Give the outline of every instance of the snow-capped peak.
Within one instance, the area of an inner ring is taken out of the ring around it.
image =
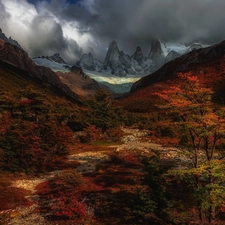
[[[163,53],[165,57],[172,51],[179,53],[181,55],[185,53],[187,51],[188,47],[186,45],[179,43],[167,43],[160,41],[161,46]]]
[[[161,46],[163,53],[165,57],[172,51],[178,53],[180,55],[182,55],[195,49],[204,48],[204,47],[208,47],[210,45],[199,43],[197,43],[197,42],[190,45],[186,45],[181,43],[164,42],[160,41]]]

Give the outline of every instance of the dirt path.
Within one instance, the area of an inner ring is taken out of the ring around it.
[[[151,152],[160,151],[161,157],[161,159],[167,159],[178,160],[181,156],[181,149],[176,148],[172,147],[166,147],[156,143],[152,142],[149,136],[149,134],[147,130],[132,129],[128,128],[123,128],[123,130],[125,134],[123,138],[123,144],[116,146],[112,146],[110,147],[114,147],[116,152],[125,151],[135,151],[141,153],[147,153]]]
[[[80,162],[80,165],[76,168],[77,172],[84,173],[90,173],[94,171],[95,171],[96,165],[101,164],[99,163],[105,162],[110,160],[109,156],[104,152],[83,152],[85,153],[74,154],[69,156],[68,159],[70,160],[74,160]]]

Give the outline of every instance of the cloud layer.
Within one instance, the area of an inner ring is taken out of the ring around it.
[[[225,39],[224,25],[225,17],[225,0],[112,0],[79,0],[74,1],[62,0],[36,1],[28,0],[36,4],[29,3],[25,0],[0,0],[0,26],[6,34],[17,40],[32,57],[40,55],[50,55],[59,52],[69,63],[73,63],[80,58],[82,54],[91,51],[97,57],[102,59],[105,54],[107,47],[112,40],[117,40],[120,48],[131,55],[135,50],[136,46],[140,45],[146,54],[149,50],[152,37],[167,41],[188,43],[196,41],[201,41],[209,43],[213,43],[221,41]],[[73,4],[69,2],[77,2]]]

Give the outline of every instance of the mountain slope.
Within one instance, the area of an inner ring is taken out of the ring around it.
[[[84,73],[81,67],[73,66],[70,70],[70,72],[56,72],[57,75],[63,83],[64,83],[75,93],[82,97],[90,97],[95,95],[96,93],[97,92],[102,89],[105,89],[110,92],[110,90],[106,87],[102,85],[93,79],[92,79],[87,75]]]
[[[47,57],[37,57],[32,59],[35,64],[39,66],[42,66],[50,68],[52,71],[57,72],[55,71],[60,71],[64,72],[64,71],[68,72],[69,71],[69,67],[68,64],[59,63],[46,58]]]
[[[32,77],[39,80],[39,82],[43,82],[42,83],[50,88],[55,91],[65,95],[75,100],[79,100],[79,96],[72,92],[67,85],[63,84],[55,73],[49,68],[38,66],[31,60],[27,53],[20,48],[16,46],[4,41],[5,40],[0,39],[0,62],[11,65],[12,66],[21,71],[24,71],[24,76]]]
[[[7,38],[5,34],[3,33],[1,27],[0,30],[0,39],[4,40],[4,41],[16,46],[22,49],[23,49],[16,40],[14,40],[10,37],[11,38]]]
[[[164,65],[164,66],[154,73],[142,78],[133,85],[129,96],[121,100],[121,104],[126,108],[131,111],[144,112],[149,110],[154,102],[158,101],[153,94],[155,92],[159,92],[166,89],[171,85],[175,85],[179,80],[176,74],[181,73],[190,72],[194,75],[198,76],[200,81],[205,85],[212,88],[215,92],[215,98],[221,102],[225,101],[225,95],[224,91],[225,87],[225,41],[207,48],[195,50],[191,52],[173,60]]]

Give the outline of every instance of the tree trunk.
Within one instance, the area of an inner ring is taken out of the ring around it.
[[[199,163],[198,164],[199,156],[199,149],[195,148],[195,152],[194,156],[195,158],[194,167],[197,168]]]
[[[208,220],[209,224],[213,224],[215,220],[215,201],[213,195],[210,203],[209,213],[208,211],[209,215]],[[213,178],[211,173],[211,169],[209,172],[209,174],[208,183],[211,184],[213,183]],[[215,191],[213,190],[215,189],[212,189],[209,194],[210,194]]]

